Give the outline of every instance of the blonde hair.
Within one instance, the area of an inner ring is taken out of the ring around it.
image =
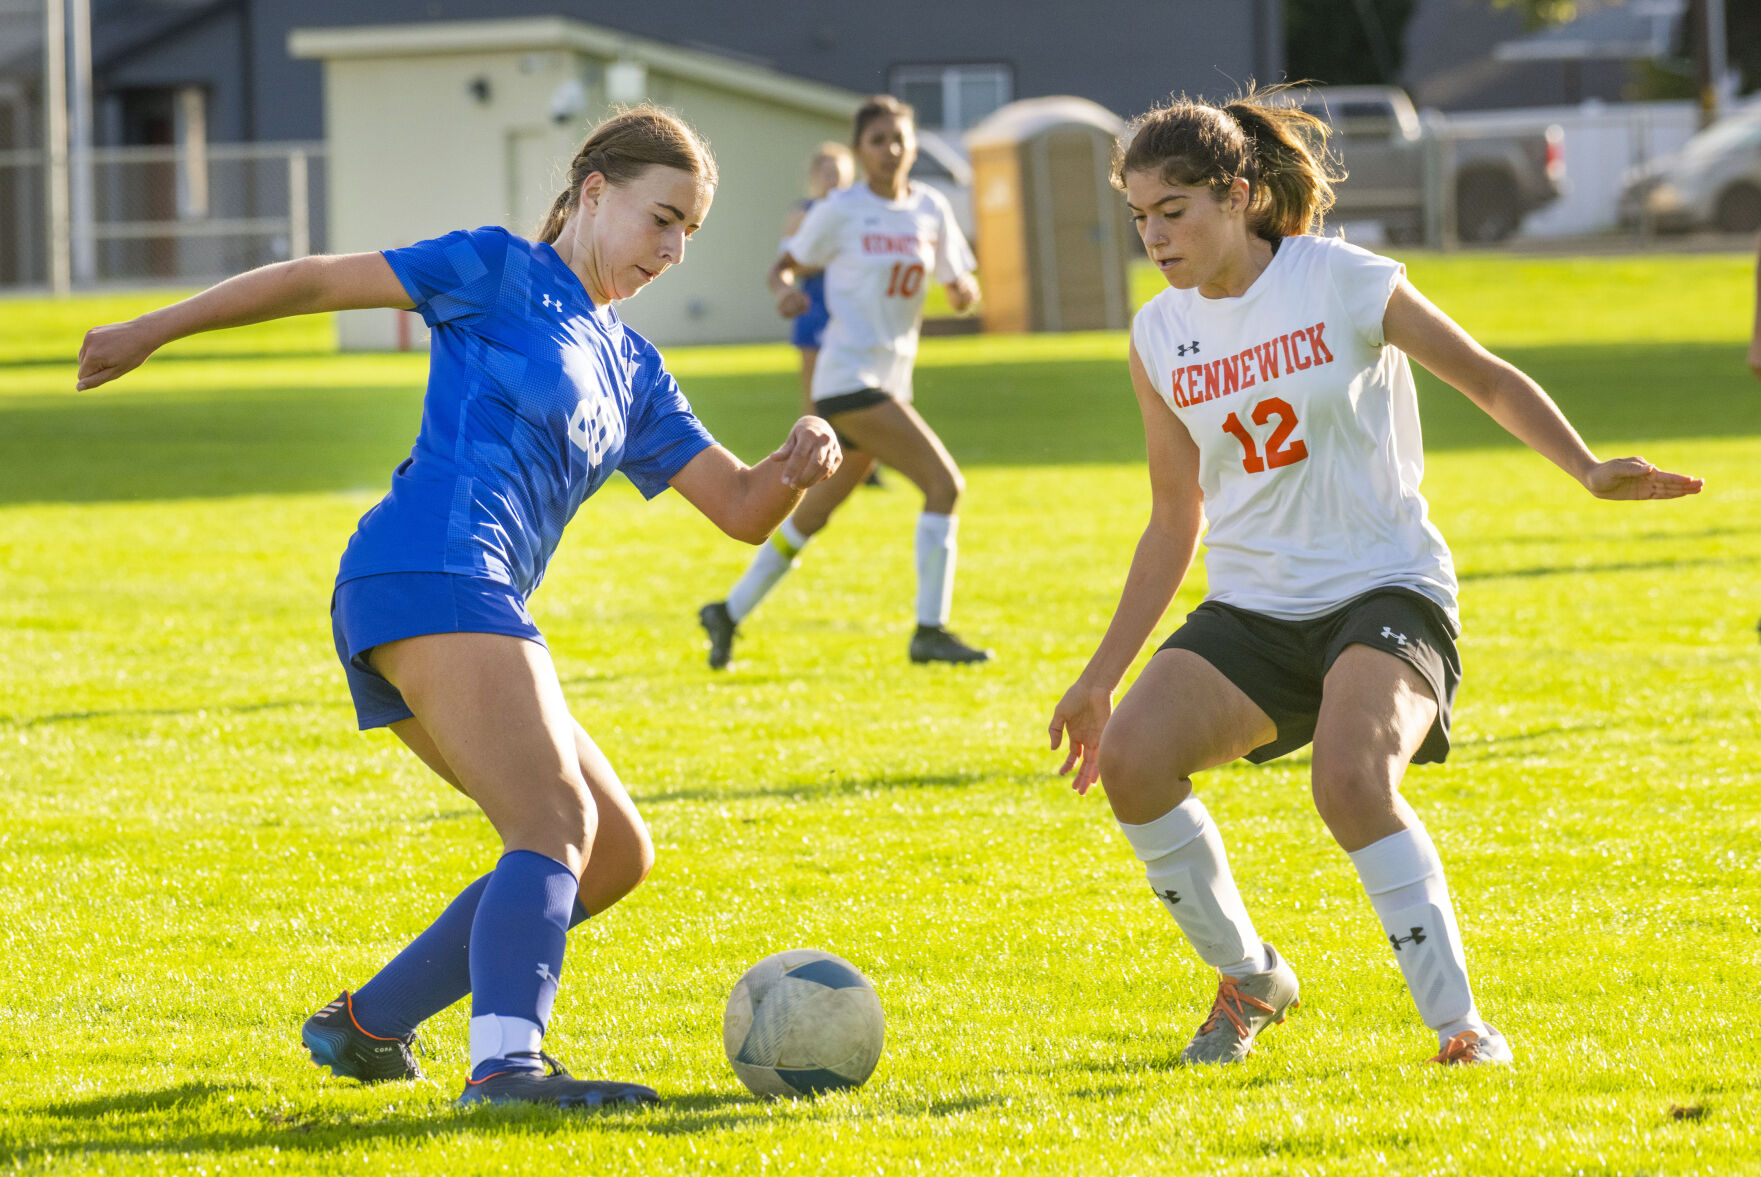
[[[1115,149],[1111,179],[1115,187],[1123,190],[1128,172],[1154,171],[1165,183],[1206,187],[1220,200],[1237,178],[1246,179],[1249,185],[1248,226],[1255,234],[1270,241],[1318,229],[1334,202],[1333,185],[1345,178],[1328,152],[1328,124],[1283,97],[1288,85],[1258,91],[1251,83],[1240,95],[1220,106],[1179,94],[1133,121]]]
[[[591,131],[574,155],[568,169],[568,185],[555,199],[538,229],[537,240],[554,244],[579,200],[582,186],[591,173],[600,172],[611,185],[627,184],[653,165],[686,171],[713,188],[720,177],[708,144],[677,115],[651,104],[645,103],[618,111]]]
[[[808,183],[807,189],[810,196],[818,200],[829,193],[819,191],[817,171],[822,163],[830,163],[837,169],[838,179],[848,183],[855,175],[854,157],[850,148],[844,144],[833,141],[824,141],[809,157],[806,169]]]
[[[809,158],[809,167],[823,159],[847,162],[853,161],[853,153],[849,146],[840,142],[828,140],[821,143]]]

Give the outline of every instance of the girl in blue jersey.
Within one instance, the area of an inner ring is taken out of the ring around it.
[[[538,1102],[571,1107],[655,1101],[656,1092],[638,1084],[574,1079],[539,1049],[557,988],[567,928],[614,903],[641,882],[654,860],[648,831],[611,765],[568,710],[552,659],[525,606],[575,509],[619,469],[649,498],[671,486],[730,535],[758,544],[841,459],[831,427],[804,417],[774,454],[748,468],[710,439],[652,346],[622,323],[613,307],[680,262],[713,197],[718,172],[705,143],[670,113],[643,106],[612,117],[586,139],[535,242],[492,228],[456,232],[400,250],[289,261],[250,272],[170,307],[89,332],[80,353],[80,390],[124,375],[170,339],[300,313],[374,307],[416,309],[432,329],[431,369],[420,432],[388,495],[364,516],[344,555],[332,606],[333,630],[362,729],[387,726],[439,775],[478,804],[500,835],[504,851],[491,872],[465,888],[434,924],[358,991],[346,992],[306,1022],[301,1035],[315,1062],[362,1082],[420,1076],[410,1049],[418,1023],[470,993],[472,1073],[459,1102]]]

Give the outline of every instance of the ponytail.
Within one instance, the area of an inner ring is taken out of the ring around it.
[[[707,143],[676,115],[647,103],[621,110],[595,128],[579,147],[568,168],[568,184],[553,201],[538,230],[536,240],[554,244],[580,198],[582,185],[595,171],[604,175],[608,183],[620,185],[630,182],[651,166],[671,167],[689,173],[713,188],[719,181],[718,170]]]
[[[1257,90],[1250,84],[1242,94],[1221,106],[1181,95],[1135,119],[1115,150],[1112,174],[1113,186],[1123,189],[1127,172],[1154,171],[1167,183],[1204,187],[1221,200],[1237,178],[1246,179],[1249,185],[1248,226],[1253,233],[1269,241],[1318,230],[1334,201],[1333,186],[1345,177],[1327,152],[1328,125],[1287,98],[1288,86]]]

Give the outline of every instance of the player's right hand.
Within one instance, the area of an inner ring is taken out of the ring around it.
[[[1067,733],[1069,740],[1068,756],[1059,770],[1060,776],[1077,768],[1070,786],[1080,795],[1085,795],[1099,777],[1098,753],[1103,732],[1112,712],[1111,692],[1078,679],[1067,691],[1056,707],[1049,728],[1051,749],[1056,750]]]
[[[770,457],[783,463],[782,478],[786,485],[797,490],[804,490],[826,479],[840,467],[843,456],[835,431],[827,422],[817,416],[807,415],[797,421],[786,440]]]
[[[159,344],[153,333],[136,320],[95,327],[86,333],[79,352],[76,390],[83,391],[107,383],[136,368],[150,356]]]
[[[782,318],[794,318],[810,310],[810,301],[807,295],[797,287],[789,286],[779,293],[777,299],[777,311]]]

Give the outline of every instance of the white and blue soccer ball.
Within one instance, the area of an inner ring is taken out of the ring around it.
[[[724,1046],[732,1067],[744,1085],[757,1095],[793,1097],[861,1086],[874,1071],[884,1046],[884,1016],[873,986],[858,969],[834,954],[810,949],[795,949],[771,955],[757,963],[739,979],[730,997],[724,1019]]]

